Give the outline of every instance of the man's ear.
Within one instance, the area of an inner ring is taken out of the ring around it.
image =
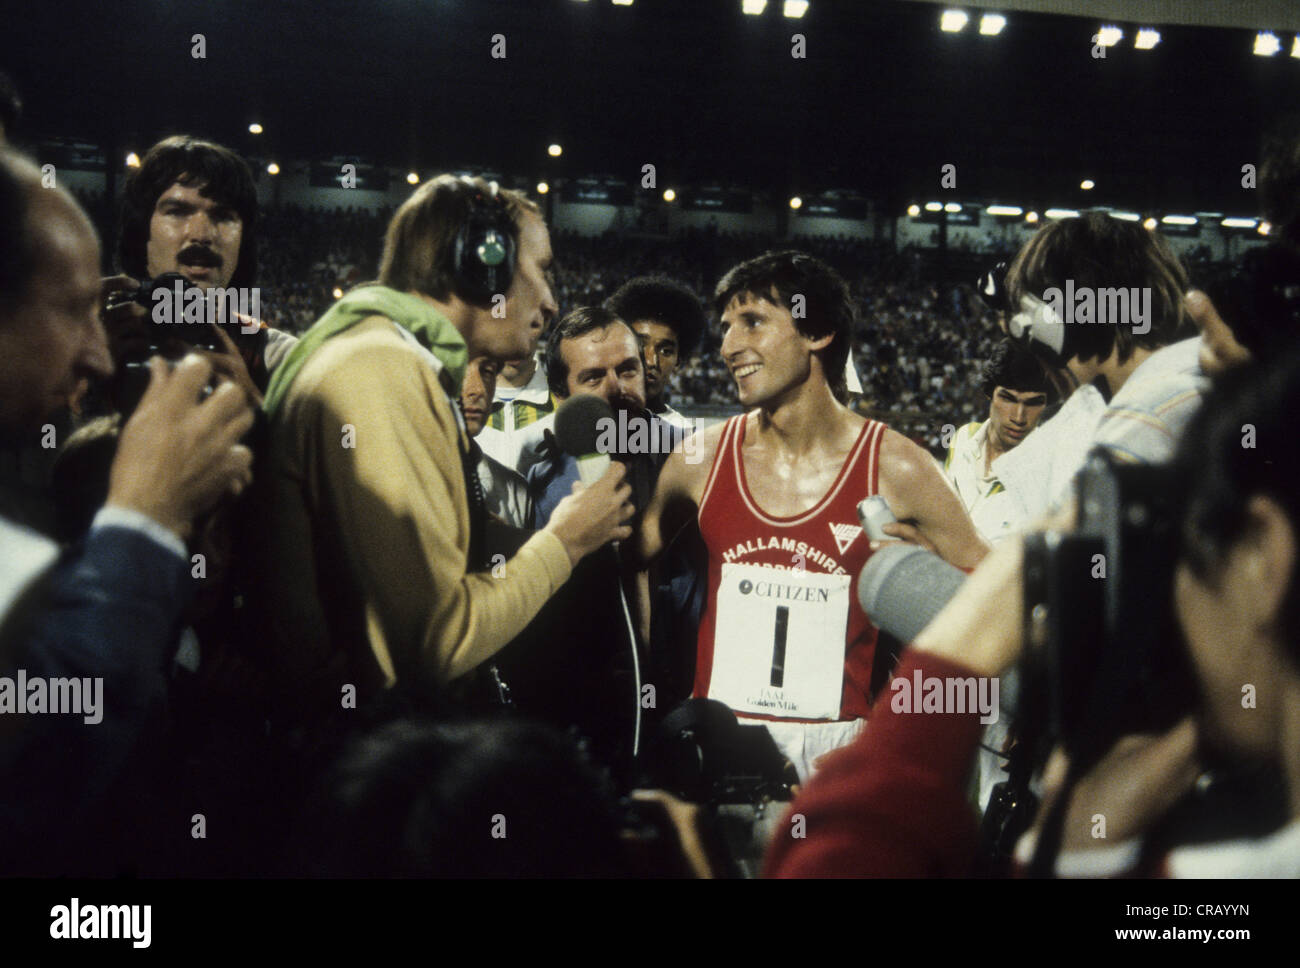
[[[1234,576],[1265,627],[1277,627],[1288,594],[1294,579],[1296,565],[1297,535],[1287,514],[1273,498],[1261,494],[1251,498],[1247,506],[1247,526],[1245,536],[1231,553],[1239,569]]]
[[[805,334],[801,334],[808,344],[810,349],[815,352],[826,349],[834,342],[836,333],[830,333],[820,337],[813,337]]]

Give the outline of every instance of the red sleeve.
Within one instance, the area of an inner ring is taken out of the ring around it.
[[[919,877],[958,877],[970,875],[977,846],[977,816],[966,795],[966,784],[983,728],[977,712],[955,714],[895,712],[890,689],[877,700],[864,733],[850,745],[832,755],[796,800],[768,850],[765,877],[840,876]],[[908,649],[894,674],[911,682],[915,670],[925,677],[968,677],[975,674],[961,665]],[[794,835],[801,830],[796,815],[803,815],[802,837]]]

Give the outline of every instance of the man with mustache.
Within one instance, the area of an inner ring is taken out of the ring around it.
[[[233,288],[251,304],[256,268],[257,197],[250,169],[238,155],[224,146],[179,134],[160,141],[151,148],[125,183],[118,256],[124,275],[105,281],[108,291],[134,288],[138,280],[156,278],[165,273],[177,273],[207,293]],[[257,390],[264,393],[272,373],[297,340],[242,312],[220,330],[231,338]],[[115,313],[108,321],[112,337],[135,333],[148,319],[136,306],[133,311]]]

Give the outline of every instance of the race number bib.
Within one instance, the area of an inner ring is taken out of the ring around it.
[[[708,697],[723,702],[737,713],[756,713],[797,719],[837,719],[840,715],[850,594],[850,576],[788,571],[747,564],[723,563],[718,593],[712,671]]]

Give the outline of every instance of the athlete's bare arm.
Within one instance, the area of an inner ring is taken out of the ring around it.
[[[975,567],[989,550],[989,546],[982,540],[957,495],[945,480],[938,465],[925,450],[895,431],[886,429],[880,445],[880,469],[879,490],[900,522],[914,526],[943,559],[956,566],[968,569]]]
[[[640,527],[628,543],[631,565],[637,574],[631,597],[636,603],[638,629],[644,642],[649,640],[650,616],[649,571],[654,562],[677,534],[697,512],[725,423],[720,423],[694,434],[691,453],[680,443],[662,467],[651,499],[642,516]]]

